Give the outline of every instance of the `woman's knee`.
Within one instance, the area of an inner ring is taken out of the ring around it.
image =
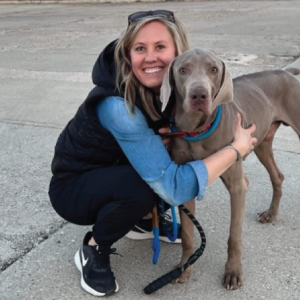
[[[142,178],[133,170],[128,172],[126,179],[124,183],[124,189],[121,193],[119,200],[124,201],[128,201],[128,206],[130,203],[135,206],[138,210],[142,212],[146,215],[147,213],[151,212],[156,203],[160,198]]]
[[[134,211],[141,213],[142,217],[143,216],[152,211],[159,198],[158,195],[153,192],[150,187],[148,188],[149,187],[142,189],[137,189],[137,193],[129,198],[125,197],[119,200],[122,202],[126,202],[126,205],[131,206]]]

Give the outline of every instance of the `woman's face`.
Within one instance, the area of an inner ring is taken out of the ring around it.
[[[171,61],[175,58],[176,52],[175,44],[171,34],[165,25],[158,21],[154,21],[146,25],[141,29],[136,37],[130,50],[130,55],[133,72],[140,83],[147,87],[152,89],[155,93],[159,94],[164,75],[166,72]]]

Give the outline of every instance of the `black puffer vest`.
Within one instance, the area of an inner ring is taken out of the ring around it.
[[[99,121],[96,112],[96,105],[107,96],[121,96],[115,88],[115,67],[114,60],[115,40],[104,49],[95,63],[92,74],[93,82],[96,86],[89,94],[87,98],[79,108],[75,116],[67,125],[60,135],[55,148],[55,154],[52,163],[52,174],[59,178],[68,178],[98,168],[106,167],[120,164],[129,163],[120,147],[112,134],[103,127]],[[168,119],[164,118],[154,123],[145,110],[140,100],[136,98],[136,105],[142,112],[146,118],[150,127],[157,133],[158,129],[167,123]]]

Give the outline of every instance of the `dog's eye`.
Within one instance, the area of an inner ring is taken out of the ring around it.
[[[186,74],[186,69],[184,68],[180,68],[179,71],[180,74]]]
[[[212,69],[212,73],[217,73],[218,72],[218,68],[214,67]]]

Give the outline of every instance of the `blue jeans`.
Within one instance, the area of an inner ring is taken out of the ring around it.
[[[150,212],[151,212],[155,204],[160,198],[136,172],[131,165],[121,165],[94,170],[68,179],[59,179],[53,176],[50,183],[49,194],[53,207],[60,216],[69,222],[80,225],[93,225],[93,236],[95,240],[99,245],[109,247],[129,232],[132,227],[143,217]]]

